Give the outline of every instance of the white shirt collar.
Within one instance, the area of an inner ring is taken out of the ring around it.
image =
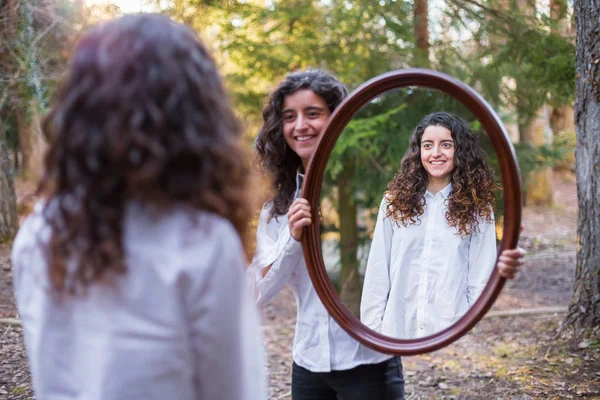
[[[445,199],[447,199],[452,191],[452,183],[450,183],[440,191],[434,195],[435,194],[433,194],[427,190],[425,195],[428,196],[434,197],[438,195],[439,193]]]

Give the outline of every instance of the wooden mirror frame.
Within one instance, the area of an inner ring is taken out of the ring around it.
[[[390,90],[410,86],[416,86],[440,90],[461,102],[482,123],[482,128],[488,135],[499,159],[504,197],[504,219],[503,234],[498,254],[507,249],[516,247],[520,231],[522,198],[519,171],[515,152],[509,137],[499,117],[480,95],[461,81],[443,73],[425,69],[404,69],[382,74],[364,83],[346,97],[332,114],[323,130],[307,168],[302,196],[310,202],[314,222],[318,220],[317,213],[320,203],[321,188],[328,159],[337,140],[348,123],[360,108],[376,97]],[[380,352],[397,355],[412,355],[430,352],[448,345],[466,334],[485,314],[495,301],[504,285],[505,281],[494,268],[490,279],[480,296],[467,313],[451,326],[430,336],[414,339],[398,339],[383,335],[365,326],[340,299],[327,273],[321,251],[319,224],[314,224],[304,228],[302,239],[303,251],[310,277],[317,293],[328,312],[344,330],[362,344]]]

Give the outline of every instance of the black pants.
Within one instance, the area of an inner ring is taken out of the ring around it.
[[[389,360],[378,364],[372,364],[360,365],[349,370],[335,371],[321,373],[309,371],[293,362],[292,379],[292,400],[404,400],[404,381],[400,357],[394,357]]]

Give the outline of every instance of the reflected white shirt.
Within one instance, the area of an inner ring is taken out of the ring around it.
[[[179,209],[162,216],[153,216],[139,206],[129,206],[124,217],[123,240],[127,272],[116,279],[113,287],[94,283],[83,297],[65,297],[60,304],[51,296],[46,263],[40,243],[49,240],[49,227],[40,214],[39,204],[34,213],[24,223],[15,240],[12,254],[15,295],[24,330],[24,336],[36,397],[42,399],[116,400],[266,399],[266,379],[264,371],[264,358],[258,313],[244,277],[245,257],[237,232],[227,220],[205,212],[189,213]]]
[[[495,224],[479,220],[479,232],[463,237],[457,235],[457,228],[449,226],[446,221],[447,200],[452,188],[450,184],[435,195],[426,191],[424,213],[419,217],[420,222],[404,227],[385,217],[387,204],[385,198],[381,202],[365,275],[361,305],[361,321],[371,328],[384,334],[399,338],[415,338],[430,335],[448,327],[459,319],[466,312],[479,296],[489,280],[495,264],[497,255],[495,229]]]
[[[360,344],[342,329],[328,313],[318,296],[310,279],[303,255],[301,243],[291,237],[286,214],[268,221],[270,206],[268,202],[261,211],[258,225],[256,253],[248,270],[248,276],[253,284],[258,304],[263,305],[269,302],[288,282],[297,301],[297,317],[293,351],[293,359],[299,365],[313,372],[329,372],[333,370],[347,370],[363,364],[379,363],[391,358],[392,356],[376,352]],[[268,273],[263,278],[260,270],[272,264]],[[297,188],[301,186],[302,174],[297,175]]]

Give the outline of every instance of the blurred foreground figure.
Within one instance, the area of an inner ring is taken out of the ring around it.
[[[216,66],[202,43],[190,29],[159,15],[126,16],[93,29],[82,38],[74,54],[68,72],[42,128],[50,146],[44,160],[46,170],[38,189],[44,198],[21,228],[13,247],[14,287],[37,399],[127,400],[258,399],[267,398],[258,315],[244,280],[244,235],[252,207],[249,188],[252,183],[246,155],[240,144],[240,129],[228,102]]]

